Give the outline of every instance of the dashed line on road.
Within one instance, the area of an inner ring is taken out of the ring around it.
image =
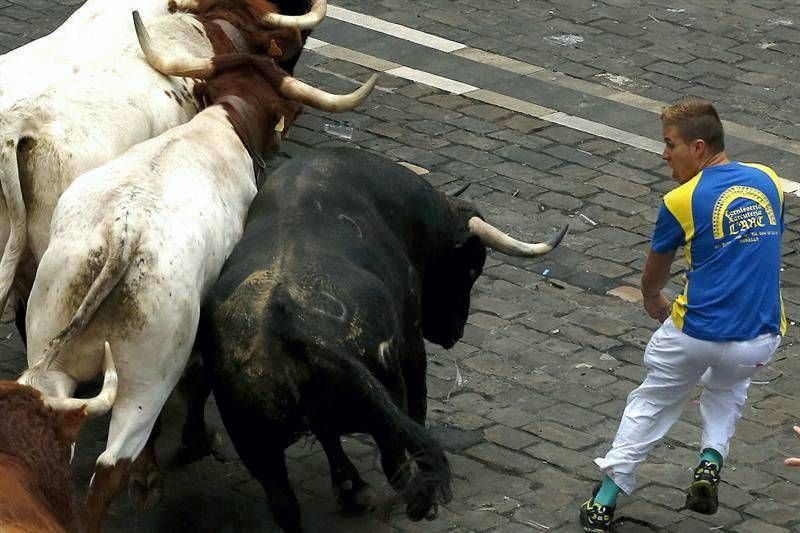
[[[544,120],[597,136],[609,139],[656,154],[661,154],[663,149],[661,143],[645,137],[599,123],[561,112],[551,114],[541,117]]]
[[[394,23],[383,20],[369,15],[363,14],[329,4],[326,16],[374,31],[382,33],[437,50],[450,53],[467,47],[466,45]]]
[[[403,66],[385,71],[388,74],[420,83],[446,91],[456,95],[464,95],[479,90],[479,88],[468,84],[409,67]]]
[[[511,72],[646,111],[658,114],[666,103],[577,78],[539,66],[478,49],[398,24],[329,4],[328,16],[334,19],[477,62]],[[466,84],[430,73],[404,66],[309,37],[307,47],[329,57],[344,60],[457,94],[545,120],[654,153],[661,154],[661,142],[603,124]],[[753,143],[800,155],[800,142],[782,138],[776,135],[730,121],[722,120],[727,133]],[[800,183],[781,177],[784,193],[800,195]]]

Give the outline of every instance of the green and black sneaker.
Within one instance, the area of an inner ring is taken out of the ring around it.
[[[615,507],[607,507],[595,502],[593,497],[584,503],[580,508],[580,522],[585,533],[601,533],[613,531],[612,526],[613,515]]]
[[[711,515],[716,514],[718,507],[718,485],[720,481],[719,466],[715,463],[706,460],[702,460],[694,472],[694,478],[692,483],[687,492],[685,508],[702,514]]]

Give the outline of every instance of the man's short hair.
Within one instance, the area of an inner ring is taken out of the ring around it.
[[[695,97],[687,97],[672,105],[664,107],[661,114],[662,126],[675,126],[680,137],[687,144],[697,139],[703,139],[712,153],[719,153],[725,149],[723,127],[717,111],[709,101]]]

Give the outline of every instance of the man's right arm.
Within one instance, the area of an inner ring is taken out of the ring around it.
[[[685,234],[682,226],[664,202],[660,208],[654,231],[650,250],[646,260],[642,276],[642,290],[644,307],[649,316],[663,323],[671,315],[671,304],[662,291],[669,281],[671,265],[674,259],[677,248],[685,243]]]
[[[669,280],[670,270],[675,254],[675,250],[662,253],[657,252],[651,249],[648,255],[643,272],[641,285],[644,307],[649,316],[663,323],[670,316],[672,307],[670,302],[662,291]]]

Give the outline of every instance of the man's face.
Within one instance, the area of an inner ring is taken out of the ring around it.
[[[701,165],[701,157],[704,152],[704,143],[701,141],[694,141],[690,143],[686,143],[680,136],[678,130],[675,126],[662,126],[665,148],[661,156],[672,169],[672,177],[681,185],[693,177],[700,171]]]

